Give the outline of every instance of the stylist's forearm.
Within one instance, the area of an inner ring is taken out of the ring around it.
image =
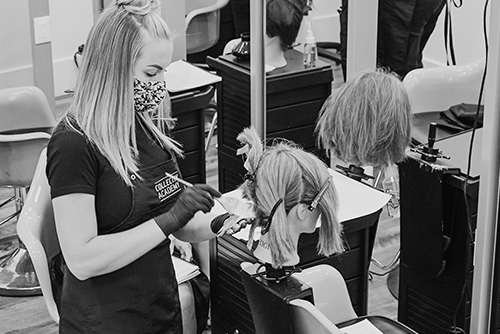
[[[92,277],[109,273],[122,268],[136,260],[165,240],[165,236],[154,220],[150,220],[140,225],[127,231],[105,235],[96,236],[85,245],[80,254],[85,254],[85,256],[80,256],[78,261],[72,261],[68,264],[69,268],[76,277],[82,280]]]

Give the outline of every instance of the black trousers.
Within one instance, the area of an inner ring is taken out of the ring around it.
[[[235,32],[235,37],[240,37],[241,33],[250,33],[250,0],[231,0],[230,2],[233,16]]]
[[[379,0],[378,26],[377,45],[377,66],[386,68],[397,73],[402,78],[410,71],[414,69],[423,67],[422,62],[422,53],[427,42],[436,25],[437,20],[442,10],[446,3],[446,0]],[[340,11],[340,25],[341,55],[344,60],[346,59],[347,41],[347,18],[348,0],[342,0],[342,7]]]

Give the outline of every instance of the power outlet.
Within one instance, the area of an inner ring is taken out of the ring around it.
[[[43,17],[38,17],[33,19],[34,21],[34,28],[35,44],[39,44],[51,42],[50,16],[45,16]]]

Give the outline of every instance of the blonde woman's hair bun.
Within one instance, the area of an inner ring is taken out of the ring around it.
[[[156,10],[160,5],[158,0],[116,0],[116,6],[121,7],[132,14],[139,15],[145,15],[151,12]]]

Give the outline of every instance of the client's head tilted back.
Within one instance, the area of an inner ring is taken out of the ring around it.
[[[333,181],[326,165],[316,156],[305,151],[292,142],[286,141],[275,142],[272,146],[264,148],[258,135],[254,129],[246,128],[237,138],[242,145],[246,145],[246,152],[247,158],[245,165],[248,171],[247,178],[241,187],[245,197],[253,201],[255,206],[256,219],[252,231],[257,226],[262,228],[262,233],[269,233],[268,239],[273,267],[277,268],[281,267],[291,259],[297,257],[298,236],[302,233],[311,233],[315,231],[317,219],[321,216],[321,225],[319,230],[318,253],[326,256],[343,251],[342,226],[338,220],[337,215],[338,199]]]
[[[381,70],[368,70],[359,72],[336,92],[329,97],[322,107],[316,128],[319,144],[324,148],[332,151],[335,156],[341,160],[359,166],[370,166],[385,167],[392,163],[402,161],[410,141],[411,109],[407,93],[400,79],[394,74]]]

